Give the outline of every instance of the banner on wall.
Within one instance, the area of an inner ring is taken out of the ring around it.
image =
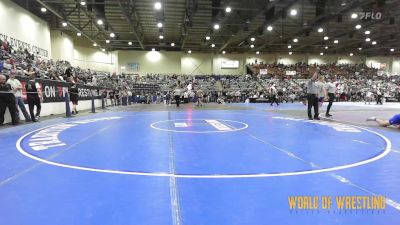
[[[221,69],[236,69],[240,68],[240,61],[238,60],[222,60],[221,63]]]
[[[127,69],[130,71],[135,72],[139,72],[140,70],[140,64],[136,62],[132,62],[134,63],[128,63],[127,65]]]
[[[11,47],[15,50],[18,50],[20,47],[22,50],[26,49],[31,53],[44,57],[49,57],[48,52],[48,51],[37,46],[31,44],[9,36],[4,34],[0,33],[0,39],[3,41],[7,41]]]
[[[70,83],[56,81],[44,79],[36,79],[36,82],[40,85],[40,90],[43,95],[43,103],[60,102],[64,102],[66,93],[68,92],[68,88],[73,85]],[[76,84],[79,93],[78,100],[91,100],[93,95],[94,99],[101,99],[101,94],[105,91],[110,91],[113,89],[104,87],[92,86],[81,84]],[[137,93],[152,93],[160,90],[159,85],[153,84],[131,84],[130,87],[132,92]],[[21,82],[23,89],[22,91],[24,100],[26,101],[26,94],[25,85],[28,80],[28,77],[16,77]]]
[[[267,75],[268,73],[268,69],[260,69],[260,75]]]
[[[292,76],[296,75],[296,71],[287,71],[284,73],[288,76]]]

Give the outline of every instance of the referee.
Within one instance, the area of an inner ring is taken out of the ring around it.
[[[307,86],[307,92],[308,110],[307,108],[308,116],[309,120],[320,120],[319,115],[319,100],[318,96],[319,92],[319,89],[317,81],[318,81],[318,75],[316,71],[311,78],[311,79],[308,80],[306,84]],[[314,107],[314,117],[312,117],[311,110],[312,107]]]
[[[328,98],[329,103],[327,107],[326,114],[327,117],[331,117],[332,115],[329,113],[332,106],[333,102],[335,98],[336,89],[336,85],[335,84],[336,78],[333,78],[333,80],[328,80],[327,87],[326,87],[328,94]]]

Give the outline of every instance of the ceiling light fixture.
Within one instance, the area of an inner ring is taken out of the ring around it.
[[[47,13],[47,9],[43,7],[41,8],[41,12],[45,13],[46,11]]]
[[[297,14],[297,10],[296,9],[292,9],[290,12],[291,17],[292,16],[296,16]]]
[[[216,30],[219,30],[220,29],[220,25],[218,24],[214,24],[213,28]]]
[[[226,7],[225,12],[230,13],[232,11],[231,7],[227,6],[229,7]]]
[[[157,10],[159,10],[163,7],[162,6],[161,2],[157,2],[154,4],[154,8]]]
[[[270,24],[268,27],[267,25],[267,30],[270,31],[274,30],[273,29],[273,28]]]

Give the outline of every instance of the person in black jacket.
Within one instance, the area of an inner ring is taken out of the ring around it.
[[[2,126],[4,122],[4,115],[7,107],[9,109],[12,120],[12,125],[16,125],[19,123],[17,115],[17,111],[15,97],[13,93],[12,94],[12,89],[10,85],[6,83],[6,76],[0,74],[0,126]]]
[[[72,113],[73,115],[78,114],[77,107],[78,103],[78,99],[79,93],[78,89],[74,80],[71,76],[69,81],[72,83],[72,86],[69,88],[68,89],[70,101],[71,101],[73,106],[72,109]]]
[[[29,110],[32,122],[38,122],[39,120],[41,109],[41,102],[43,99],[42,94],[40,91],[40,86],[35,80],[35,74],[33,73],[29,75],[29,80],[26,82],[25,87],[27,94],[27,100],[29,108]],[[36,105],[36,114],[34,114],[34,108]]]

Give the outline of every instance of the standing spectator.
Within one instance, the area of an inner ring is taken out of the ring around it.
[[[29,108],[29,110],[32,122],[38,122],[40,117],[41,107],[41,102],[43,101],[43,97],[41,92],[40,89],[40,85],[35,80],[35,74],[31,73],[29,77],[29,81],[25,84],[25,88],[27,93],[27,100]],[[36,105],[36,115],[34,112],[34,108]]]
[[[27,122],[31,121],[30,117],[25,107],[24,102],[22,98],[22,86],[19,80],[17,79],[15,79],[15,72],[16,71],[12,70],[9,78],[7,81],[7,85],[8,83],[11,87],[13,91],[15,97],[16,105],[16,113],[18,120],[19,118],[19,114],[18,107],[20,108],[24,116],[26,122]]]
[[[69,81],[72,83],[72,86],[69,88],[68,89],[70,101],[71,101],[73,106],[72,109],[72,113],[73,115],[78,114],[77,107],[78,103],[78,99],[79,93],[78,89],[74,80],[71,76]]]
[[[335,82],[335,78],[332,80],[329,79],[327,85],[326,84],[326,88],[328,95],[328,99],[329,103],[327,107],[326,116],[328,117],[333,116],[329,113],[332,106],[333,102],[335,98],[336,88]]]
[[[17,111],[16,107],[15,96],[13,95],[11,85],[6,83],[6,76],[0,74],[0,126],[2,126],[4,122],[4,115],[7,107],[9,109],[12,120],[12,125],[16,125],[19,123],[17,115]]]

